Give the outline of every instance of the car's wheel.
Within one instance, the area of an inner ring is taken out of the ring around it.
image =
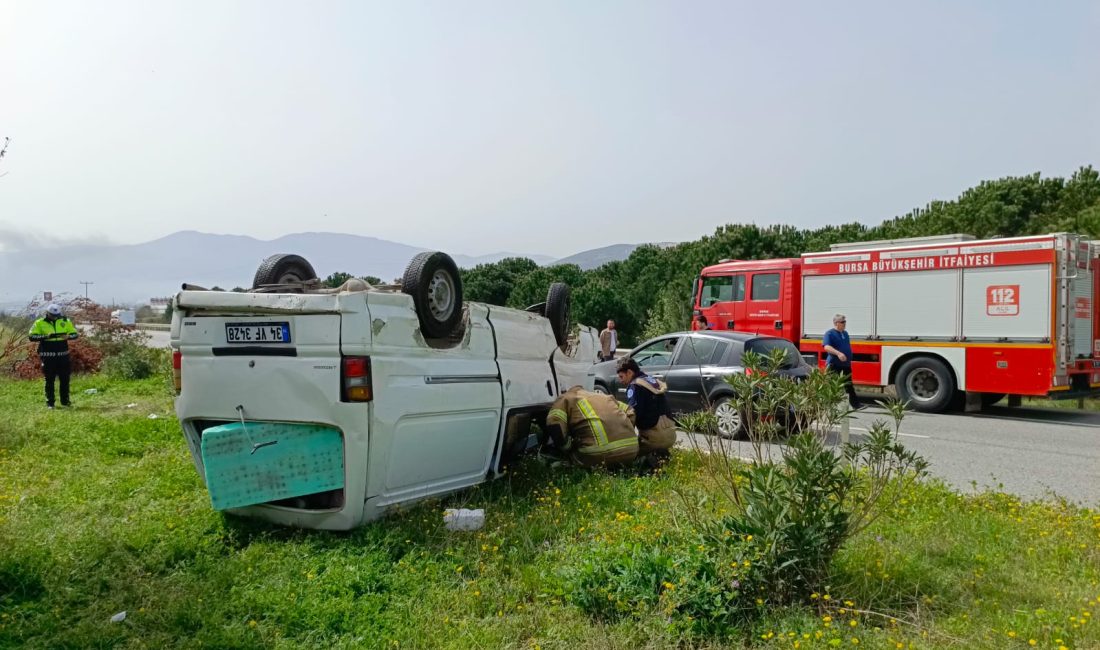
[[[942,361],[929,357],[917,357],[907,361],[902,365],[897,374],[896,386],[899,397],[917,411],[937,413],[946,410],[950,405],[955,395],[955,382],[948,368]]]
[[[746,430],[742,415],[733,403],[728,397],[721,397],[716,400],[713,406],[718,432],[721,437],[740,440],[745,438]]]
[[[427,338],[444,338],[450,336],[456,329],[462,317],[463,302],[461,281],[457,266],[450,256],[441,252],[424,252],[414,257],[407,266],[402,283],[402,290],[412,296],[422,332]]]
[[[607,387],[602,384],[597,382],[594,385],[593,391],[597,393],[609,395],[610,393]]]
[[[259,287],[263,285],[284,284],[307,281],[316,279],[317,275],[311,264],[301,256],[290,254],[278,254],[267,257],[256,270],[252,286]]]
[[[550,285],[545,306],[545,316],[550,320],[556,343],[560,346],[564,345],[568,339],[570,333],[571,319],[571,305],[570,288],[566,283],[555,282]]]

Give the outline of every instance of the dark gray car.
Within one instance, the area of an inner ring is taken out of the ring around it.
[[[774,349],[783,349],[787,354],[787,363],[779,370],[783,374],[799,378],[808,376],[812,369],[804,360],[795,346],[785,339],[748,333],[701,331],[666,334],[644,342],[626,355],[634,359],[644,372],[667,382],[670,407],[673,413],[686,413],[709,407],[713,409],[718,419],[719,433],[734,438],[742,433],[742,418],[729,401],[733,389],[723,380],[727,376],[745,371],[741,358],[747,350],[767,356]],[[619,385],[616,374],[616,360],[595,365],[595,388],[625,400],[625,388]]]

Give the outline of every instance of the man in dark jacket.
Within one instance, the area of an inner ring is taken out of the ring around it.
[[[639,434],[639,456],[651,456],[656,459],[667,457],[671,448],[676,442],[676,427],[671,418],[671,414],[667,399],[667,386],[659,380],[644,373],[633,358],[623,357],[617,365],[617,374],[620,384],[626,387],[627,404],[635,412],[635,421]]]
[[[68,341],[78,338],[77,330],[69,319],[63,316],[61,308],[58,304],[50,304],[47,308],[44,317],[35,321],[29,333],[30,340],[38,343],[38,354],[41,361],[45,379],[45,393],[48,409],[54,409],[55,395],[54,389],[55,379],[59,379],[61,406],[70,407],[69,387],[71,370]]]

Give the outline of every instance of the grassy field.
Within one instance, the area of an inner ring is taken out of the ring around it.
[[[292,530],[224,517],[213,511],[180,436],[162,379],[128,383],[81,376],[74,381],[74,409],[49,412],[43,407],[39,382],[0,382],[0,647],[436,648],[580,648],[715,647],[804,648],[1100,648],[1100,630],[1091,618],[1100,615],[1100,514],[1053,502],[1025,503],[1005,494],[958,495],[936,483],[924,484],[840,554],[828,593],[808,594],[804,605],[775,610],[762,601],[756,618],[719,636],[688,636],[658,608],[611,620],[594,619],[574,603],[571,576],[603,550],[628,554],[647,544],[658,545],[684,525],[686,511],[679,489],[705,481],[692,452],[680,453],[665,472],[648,476],[551,470],[533,459],[504,479],[343,535]],[[485,507],[487,526],[477,533],[450,533],[442,528],[441,507]],[[126,620],[112,624],[111,616],[124,610]]]

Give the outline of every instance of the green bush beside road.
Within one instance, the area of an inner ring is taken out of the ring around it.
[[[670,467],[654,476],[549,469],[533,459],[491,483],[344,534],[291,530],[214,513],[180,435],[162,377],[131,381],[79,375],[74,380],[74,409],[49,412],[41,408],[40,381],[0,381],[0,647],[384,647],[643,648],[648,647],[873,648],[1018,648],[1100,648],[1100,633],[1092,619],[1100,614],[1100,513],[1056,502],[1025,503],[1002,493],[962,496],[933,481],[911,485],[888,513],[837,553],[827,587],[780,606],[771,601],[766,582],[734,604],[744,610],[735,626],[699,631],[683,614],[688,597],[697,610],[731,604],[706,602],[680,582],[713,557],[714,549],[691,538],[691,513],[721,505],[696,501],[717,488],[700,455],[679,451]],[[441,522],[443,507],[485,507],[486,527],[474,533],[448,533]],[[750,587],[752,567],[765,549],[742,537],[742,571]],[[111,624],[110,617],[123,610],[126,621]],[[592,577],[611,574],[615,580],[592,583]]]

